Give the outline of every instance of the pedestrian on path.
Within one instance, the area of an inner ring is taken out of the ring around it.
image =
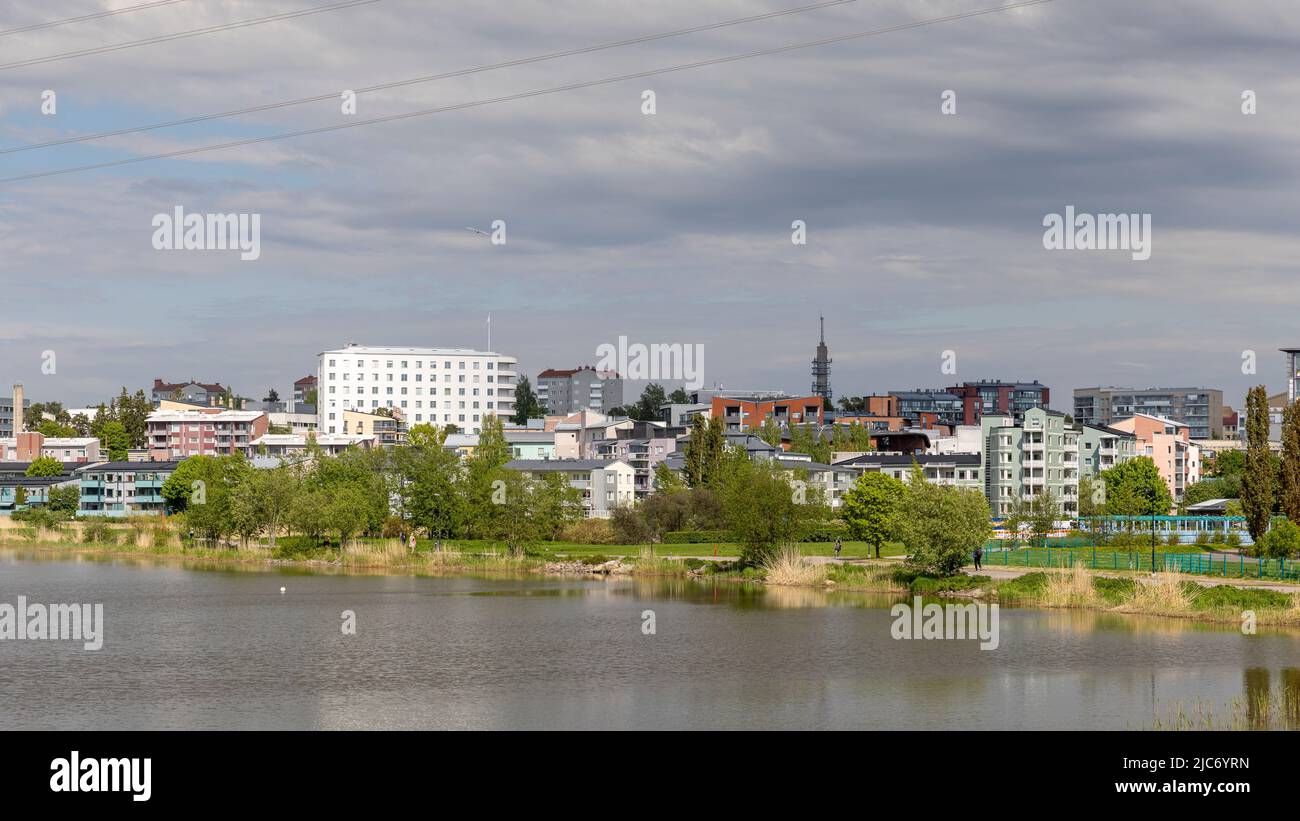
[[[981,562],[983,551],[981,546],[976,546],[973,555],[974,563],[974,567],[977,572],[981,569]]]
[[[837,537],[835,544],[835,556],[837,559],[841,556],[842,544],[841,539]]]

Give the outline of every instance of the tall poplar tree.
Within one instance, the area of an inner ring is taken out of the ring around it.
[[[1242,478],[1242,508],[1252,539],[1258,542],[1267,531],[1272,510],[1273,492],[1273,470],[1268,447],[1269,423],[1266,388],[1261,385],[1250,389],[1247,396],[1247,446],[1245,471]]]
[[[1300,403],[1290,403],[1286,408],[1283,415],[1282,433],[1281,506],[1284,513],[1289,520],[1295,523],[1300,523]]]

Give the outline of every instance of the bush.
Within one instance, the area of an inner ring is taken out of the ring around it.
[[[810,543],[830,543],[839,539],[845,541],[850,539],[849,527],[841,522],[832,522],[811,526],[804,529],[799,534],[798,541]]]
[[[1221,531],[1217,531],[1211,536],[1210,541],[1212,544],[1219,545],[1224,544],[1226,540],[1225,534]]]
[[[89,543],[116,544],[116,535],[113,529],[105,522],[97,521],[85,524],[82,529],[82,534],[83,542]]]
[[[622,544],[650,544],[654,539],[654,533],[643,510],[635,507],[619,506],[614,509],[609,520],[610,528],[610,537],[613,543]]]
[[[924,575],[915,576],[908,585],[909,591],[914,594],[925,595],[931,595],[944,592],[967,590],[990,586],[992,578],[985,576],[963,575],[944,577],[936,577]]]
[[[1226,545],[1233,548],[1239,548],[1242,544],[1242,538],[1240,534],[1235,532],[1228,533],[1226,540]]]
[[[1285,519],[1276,523],[1262,538],[1257,546],[1257,552],[1261,555],[1266,555],[1273,558],[1287,558],[1300,556],[1300,528],[1294,523]]]
[[[1181,538],[1179,534],[1175,532],[1171,532],[1166,536],[1165,542],[1167,546],[1175,547],[1181,545]]]
[[[728,543],[736,541],[734,535],[727,531],[718,530],[710,531],[698,530],[694,531],[674,531],[666,532],[663,537],[663,544],[695,544],[718,543]]]
[[[560,541],[582,544],[592,544],[607,545],[615,543],[615,530],[612,519],[587,518],[563,526],[560,531]],[[621,510],[630,511],[634,517],[635,512],[625,507],[616,508],[615,515]]]
[[[1203,547],[1210,544],[1210,537],[1208,533],[1203,531],[1197,533],[1194,542],[1197,546]]]

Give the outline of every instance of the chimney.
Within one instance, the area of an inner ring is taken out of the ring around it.
[[[13,387],[12,397],[14,405],[13,418],[13,431],[15,436],[23,432],[24,428],[24,392],[22,384],[15,384]]]

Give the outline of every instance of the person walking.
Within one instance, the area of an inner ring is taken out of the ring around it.
[[[974,567],[977,572],[981,569],[981,562],[983,551],[982,546],[976,546],[973,555],[974,563]]]
[[[841,539],[837,537],[834,550],[835,552],[835,556],[837,559],[841,556],[842,544]]]

